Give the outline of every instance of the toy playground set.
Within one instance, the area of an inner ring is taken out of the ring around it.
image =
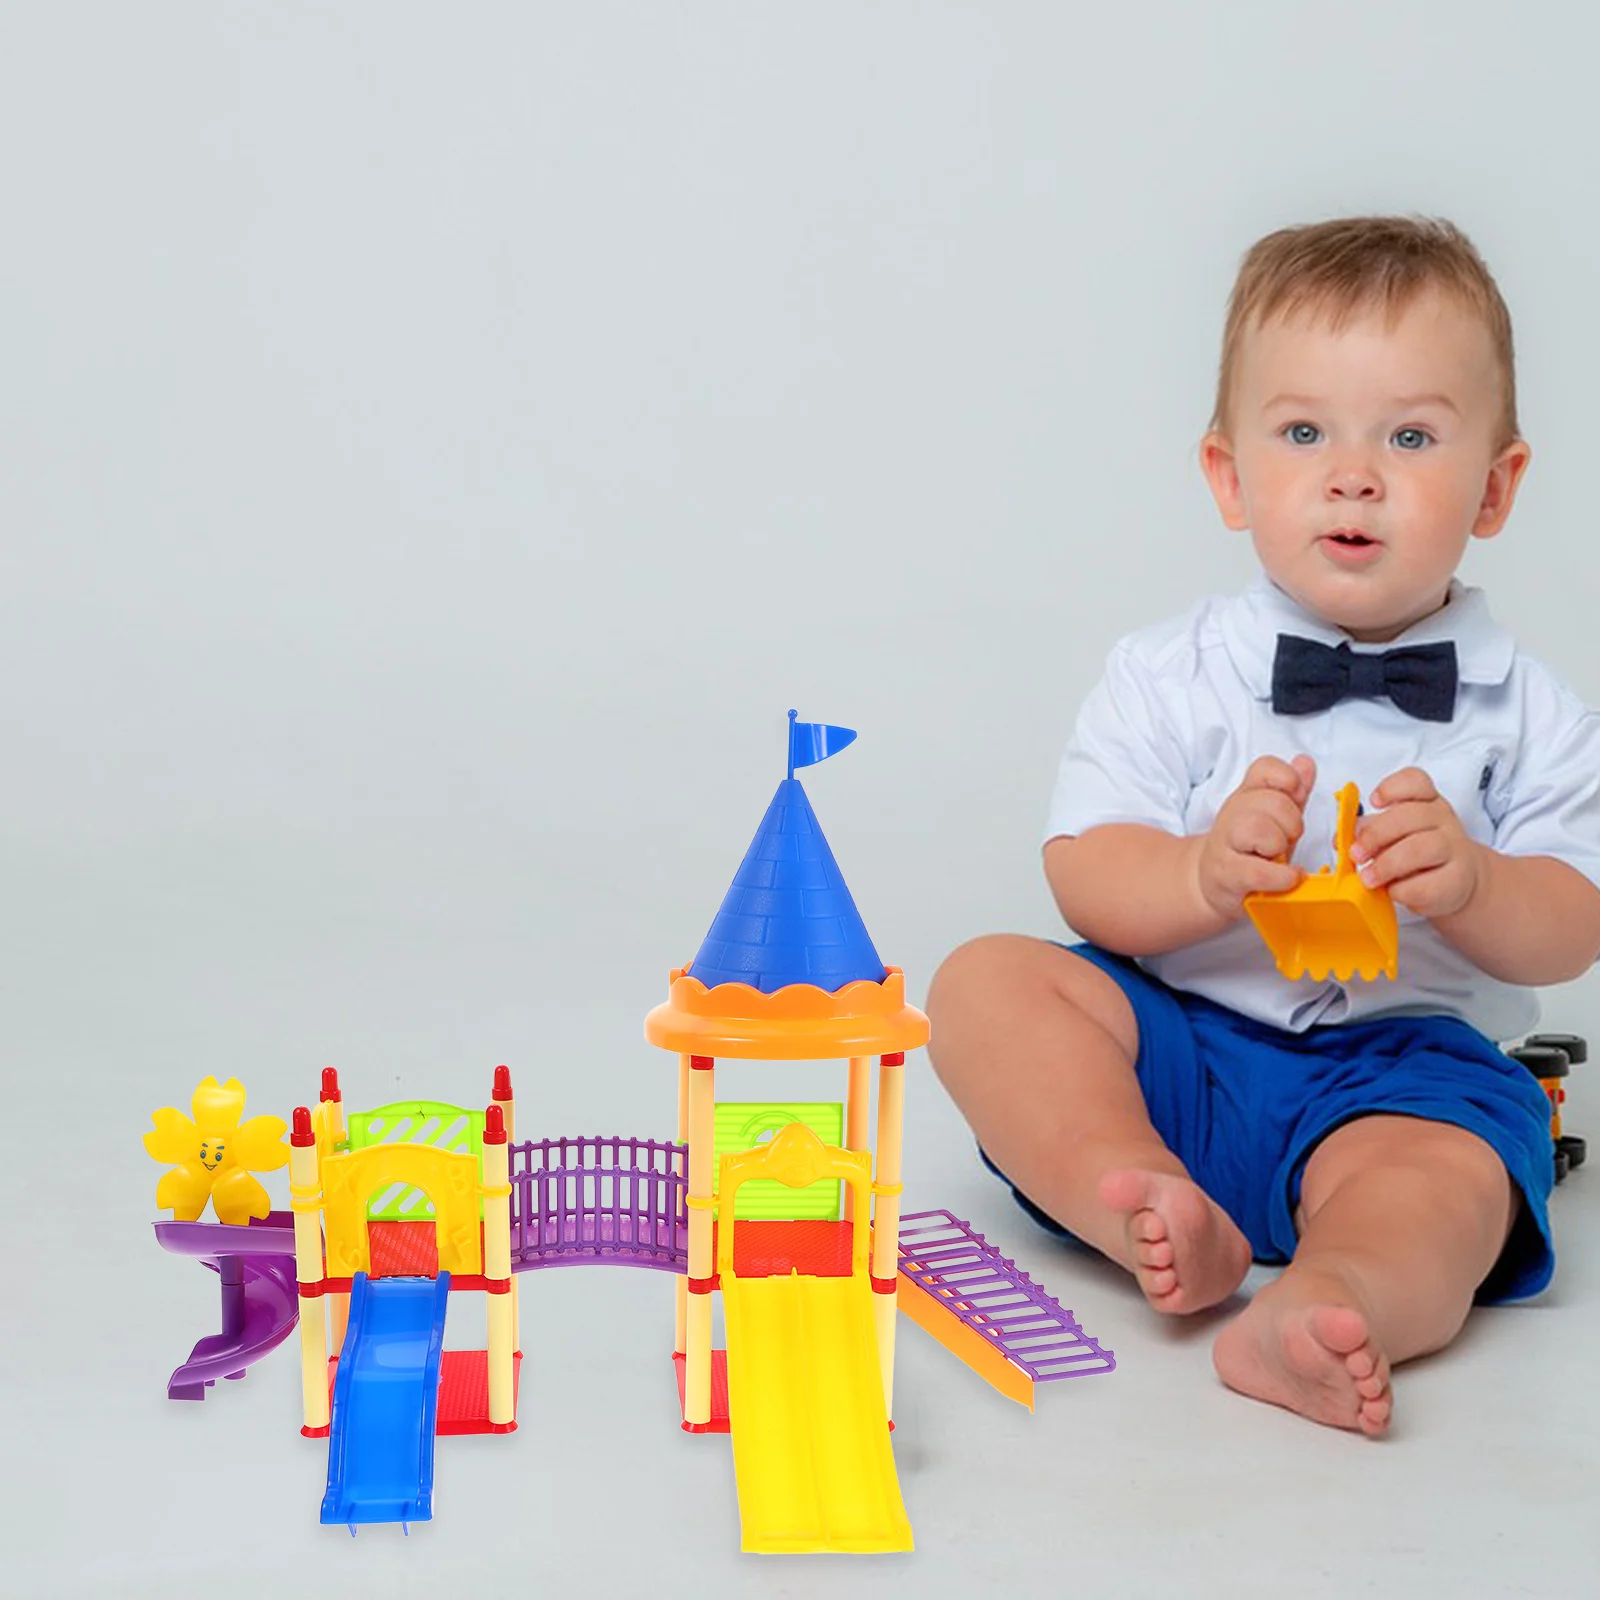
[[[1114,1369],[1114,1359],[1037,1283],[949,1211],[900,1214],[905,1057],[928,1040],[928,1019],[905,1001],[903,972],[881,962],[794,770],[842,750],[855,734],[790,714],[790,763],[699,951],[644,1022],[648,1041],[678,1056],[677,1137],[518,1137],[510,1071],[498,1066],[486,1110],[412,1101],[346,1115],[336,1072],[324,1069],[318,1106],[245,1119],[243,1086],[204,1080],[187,1117],[172,1107],[156,1112],[147,1151],[172,1167],[157,1187],[160,1244],[209,1265],[221,1278],[222,1324],[170,1378],[169,1398],[201,1400],[216,1378],[237,1378],[299,1328],[304,1435],[329,1440],[323,1523],[349,1526],[432,1517],[435,1436],[517,1429],[520,1274],[581,1263],[654,1269],[675,1278],[674,1362],[684,1430],[731,1435],[745,1551],[877,1551],[913,1547],[890,1444],[897,1311],[904,1312],[1001,1391],[1031,1409],[1035,1384]],[[847,1066],[844,1101],[717,1102],[717,1058]],[[487,1295],[487,1350],[443,1350],[450,1296],[465,1290]],[[289,1164],[291,1211],[275,1212],[255,1176]],[[722,1294],[726,1349],[712,1349],[712,1294]],[[209,1199],[218,1220],[199,1221]]]
[[[520,1359],[519,1274],[582,1263],[653,1269],[674,1276],[674,1364],[684,1430],[730,1434],[745,1552],[893,1552],[913,1548],[891,1448],[896,1315],[903,1312],[1002,1393],[1032,1409],[1035,1384],[1114,1370],[1114,1357],[1026,1273],[948,1211],[900,1212],[905,1056],[928,1041],[928,1019],[905,1001],[903,972],[881,962],[794,770],[836,753],[856,737],[850,729],[798,722],[790,711],[789,765],[694,961],[670,974],[668,998],[645,1018],[646,1039],[679,1057],[676,1139],[585,1136],[518,1140],[510,1071],[497,1066],[486,1110],[412,1100],[346,1116],[336,1071],[324,1069],[317,1107],[245,1119],[243,1085],[205,1078],[185,1114],[159,1109],[145,1148],[170,1168],[157,1185],[158,1242],[219,1274],[222,1330],[199,1341],[167,1385],[170,1399],[201,1400],[217,1378],[236,1379],[299,1329],[304,1435],[329,1441],[323,1524],[402,1523],[432,1518],[435,1436],[516,1431]],[[1299,908],[1251,910],[1279,961],[1306,969],[1393,970],[1393,909],[1347,869],[1354,788],[1340,793],[1340,865],[1301,884]],[[844,1101],[717,1102],[717,1058],[847,1065]],[[487,1349],[443,1349],[451,1293],[486,1295]],[[1583,1059],[1582,1040],[1549,1034],[1526,1042],[1556,1111],[1566,1065]],[[255,1175],[289,1165],[290,1212],[275,1212]],[[712,1349],[712,1295],[722,1294],[726,1348]],[[1582,1161],[1581,1141],[1565,1140],[1570,1166]]]

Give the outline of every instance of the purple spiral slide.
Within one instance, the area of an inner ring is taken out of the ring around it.
[[[221,1277],[222,1331],[198,1340],[188,1360],[173,1372],[168,1385],[169,1399],[203,1401],[206,1388],[218,1378],[242,1378],[247,1367],[277,1347],[297,1325],[298,1309],[292,1212],[271,1212],[267,1218],[242,1226],[194,1221],[158,1221],[153,1225],[160,1244],[171,1253],[196,1258]]]

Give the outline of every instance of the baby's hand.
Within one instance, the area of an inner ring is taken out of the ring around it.
[[[1465,907],[1477,889],[1481,867],[1480,847],[1469,838],[1452,806],[1439,795],[1428,773],[1412,766],[1385,778],[1367,797],[1380,814],[1365,814],[1358,822],[1351,857],[1369,888],[1386,887],[1395,903],[1429,919],[1449,916]]]
[[[1315,762],[1302,754],[1289,762],[1273,757],[1261,757],[1252,764],[1239,787],[1222,806],[1203,843],[1198,865],[1199,889],[1208,906],[1231,922],[1243,916],[1243,898],[1254,892],[1277,892],[1294,888],[1304,874],[1287,861],[1304,829],[1304,807],[1315,777]]]

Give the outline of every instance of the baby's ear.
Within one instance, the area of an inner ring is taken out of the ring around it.
[[[1199,449],[1200,464],[1225,525],[1237,531],[1248,527],[1248,518],[1233,446],[1228,436],[1218,430],[1210,430],[1203,436]]]
[[[1492,538],[1500,532],[1509,516],[1521,482],[1531,458],[1531,448],[1525,440],[1513,440],[1498,456],[1490,467],[1480,505],[1471,530],[1472,536],[1481,539]]]

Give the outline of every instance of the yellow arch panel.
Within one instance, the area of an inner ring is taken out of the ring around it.
[[[478,1204],[480,1189],[479,1157],[470,1153],[449,1153],[429,1145],[381,1144],[323,1158],[321,1167],[326,1235],[327,1274],[333,1278],[371,1270],[365,1211],[374,1192],[397,1181],[422,1189],[434,1203],[439,1270],[461,1275],[481,1274],[481,1239]]]
[[[825,1145],[805,1123],[791,1122],[768,1143],[740,1153],[724,1154],[719,1162],[717,1273],[733,1277],[733,1242],[736,1223],[735,1196],[741,1184],[752,1179],[769,1179],[799,1189],[825,1178],[838,1178],[851,1185],[857,1197],[852,1235],[852,1274],[867,1275],[869,1243],[868,1216],[871,1188],[871,1155]]]

